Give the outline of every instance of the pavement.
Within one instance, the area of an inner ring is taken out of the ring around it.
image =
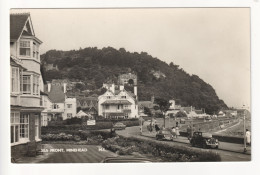
[[[231,143],[225,142],[219,142],[219,150],[232,151],[230,152],[242,153],[251,155],[251,146],[247,147],[247,151],[248,152],[244,153],[244,145],[240,144]],[[173,141],[176,142],[181,143],[190,144],[190,143],[187,137],[178,136],[178,138],[174,138]],[[144,132],[140,135],[147,137],[155,138],[156,134],[156,132]]]
[[[16,159],[16,163],[100,163],[104,158],[109,157],[115,157],[118,155],[110,151],[102,149],[102,147],[101,146],[93,145],[85,145],[63,144],[43,144],[44,153],[35,157],[22,157],[18,159]],[[50,152],[53,150],[55,152]]]

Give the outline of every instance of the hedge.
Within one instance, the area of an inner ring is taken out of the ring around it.
[[[219,154],[206,150],[197,150],[190,148],[182,146],[174,145],[168,145],[167,143],[154,141],[155,140],[145,140],[147,139],[129,137],[127,138],[120,136],[120,137],[108,139],[102,143],[102,146],[107,149],[122,155],[128,155],[133,153],[134,152],[138,152],[142,154],[152,154],[154,157],[159,158],[166,162],[174,162],[176,161],[181,162],[179,161],[188,162],[204,162],[217,161],[221,161]]]
[[[96,125],[87,125],[83,123],[83,124],[62,125],[56,125],[46,126],[42,126],[41,130],[41,134],[54,133],[59,133],[68,131],[89,130],[94,130],[107,129],[111,129],[113,125],[114,122],[113,122],[109,120],[105,121],[98,121],[97,120]],[[133,120],[129,119],[129,120],[120,121],[123,123],[128,127],[134,126],[138,126],[139,124],[139,120]]]

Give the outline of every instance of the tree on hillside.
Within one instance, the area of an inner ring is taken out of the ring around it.
[[[171,104],[171,103],[168,102],[170,101],[160,98],[155,98],[155,103],[159,106],[154,109],[158,108],[161,112],[162,112],[164,120],[164,127],[165,125],[165,114],[166,112],[169,108]]]

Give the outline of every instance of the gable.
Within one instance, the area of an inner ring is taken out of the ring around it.
[[[19,39],[21,35],[25,32],[26,36],[34,36],[34,33],[32,24],[31,20],[30,15],[29,13],[24,13],[20,14],[10,14],[10,39],[15,41]]]

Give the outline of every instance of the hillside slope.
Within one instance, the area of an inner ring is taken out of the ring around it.
[[[116,81],[118,76],[123,73],[132,72],[136,73],[138,77],[138,94],[139,100],[149,100],[153,96],[168,99],[176,99],[177,103],[183,106],[191,105],[197,108],[205,108],[207,113],[212,114],[220,109],[227,108],[227,106],[224,101],[219,99],[211,85],[205,82],[197,76],[187,74],[184,70],[179,68],[179,66],[172,63],[168,64],[143,52],[139,53],[136,52],[132,53],[128,52],[123,48],[117,50],[111,47],[101,49],[93,48],[87,48],[78,50],[64,51],[51,50],[42,55],[41,54],[42,71],[45,81],[56,79],[67,78],[73,80],[80,80],[84,82],[86,86],[80,87],[82,91],[86,89],[91,90],[98,89],[102,87],[103,82],[110,81]]]

